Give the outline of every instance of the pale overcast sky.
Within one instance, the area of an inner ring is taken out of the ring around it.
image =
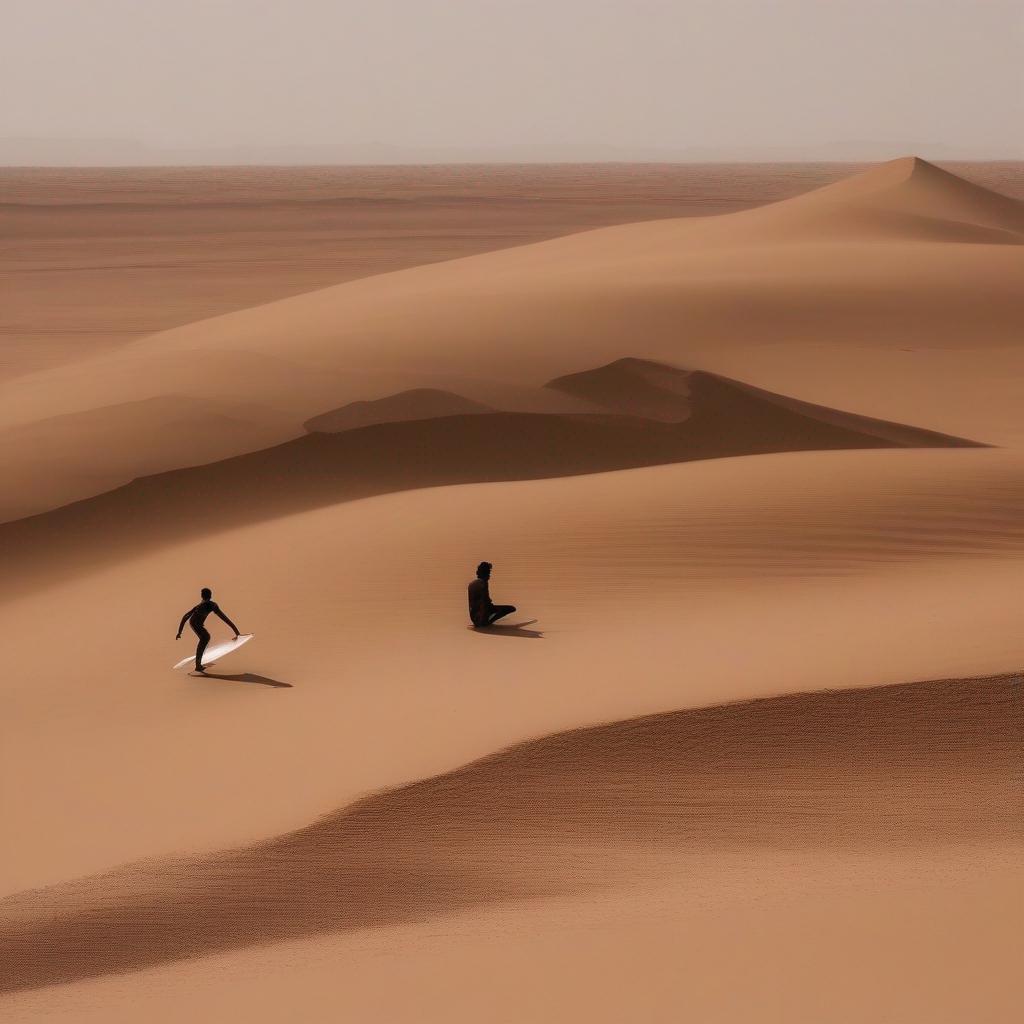
[[[0,139],[7,148],[37,144],[98,162],[124,162],[134,143],[187,159],[234,150],[245,156],[270,151],[306,160],[311,146],[405,159],[473,156],[564,158],[594,156],[755,157],[843,158],[847,149],[871,157],[932,145],[936,155],[1024,156],[1024,0],[354,0],[0,0]]]

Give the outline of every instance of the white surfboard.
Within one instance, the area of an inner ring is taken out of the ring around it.
[[[253,638],[254,634],[242,634],[236,639],[209,645],[204,653],[203,658],[204,665],[210,665],[214,662],[233,652]],[[174,665],[173,669],[179,669],[188,666],[194,666],[195,658],[194,652],[192,655],[183,659]]]

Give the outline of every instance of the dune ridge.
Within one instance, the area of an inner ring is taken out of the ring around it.
[[[861,174],[828,185],[799,197],[788,200],[790,204],[851,200],[970,224],[987,225],[1002,231],[1024,232],[1024,209],[1018,201],[973,183],[918,157],[906,157],[869,169]]]
[[[420,388],[374,400],[357,402],[323,413],[306,421],[303,425],[308,432],[322,432],[331,433],[388,422],[394,422],[493,412],[493,408],[451,392],[436,389]]]
[[[616,414],[582,415],[476,412],[408,420],[406,412],[442,411],[457,405],[460,396],[400,395],[350,413],[356,419],[399,414],[396,420],[346,429],[347,418],[326,414],[331,433],[319,430],[273,448],[197,467],[144,477],[104,494],[37,516],[0,525],[0,551],[22,587],[31,580],[80,571],[84,566],[174,541],[317,507],[402,490],[462,483],[569,476],[686,461],[791,451],[889,448],[975,448],[980,443],[801,403],[710,374],[684,371],[647,361],[626,359],[602,368],[553,381],[548,386],[614,409]]]
[[[653,716],[532,740],[449,773],[368,798],[284,837],[211,857],[131,866],[109,875],[3,900],[0,992],[42,986],[297,936],[427,919],[468,906],[577,892],[647,869],[663,855],[690,849],[918,847],[936,844],[1004,844],[1024,840],[1017,808],[1024,716],[1019,677],[999,677],[798,694]]]
[[[0,387],[0,475],[27,481],[39,463],[16,442],[13,430],[60,415],[119,406],[144,398],[187,393],[216,407],[245,396],[284,441],[301,433],[303,424],[325,410],[403,390],[432,387],[500,408],[493,394],[503,386],[535,389],[543,381],[627,355],[703,368],[814,402],[831,388],[828,402],[885,419],[908,419],[942,430],[951,408],[976,419],[989,410],[960,402],[948,367],[932,362],[894,363],[890,354],[908,349],[1001,348],[1004,377],[1019,371],[1024,312],[1018,299],[1024,248],[1000,243],[1021,228],[1020,202],[983,191],[920,162],[896,162],[818,192],[741,213],[624,225],[355,281],[191,324],[142,339],[113,354],[26,376]],[[6,519],[96,494],[94,479],[129,478],[105,450],[78,436],[68,422],[53,442],[83,470],[57,494],[24,492]],[[893,384],[877,394],[831,371],[838,352],[850,352]],[[176,439],[168,423],[168,447],[158,469],[173,469],[193,462],[193,446]],[[1020,422],[1010,395],[989,402],[995,422]],[[233,440],[236,454],[267,446],[263,426]],[[964,230],[1001,234],[978,244],[962,244]],[[956,370],[971,379],[981,371],[966,354]]]
[[[564,376],[548,382],[547,388],[566,392],[617,413],[672,423],[687,422],[720,438],[734,437],[738,452],[742,446],[741,436],[769,435],[773,425],[784,423],[790,415],[806,417],[809,431],[811,422],[866,434],[901,447],[986,447],[982,443],[833,409],[800,400],[703,370],[686,370],[635,357],[627,357],[599,368]]]
[[[6,288],[2,375],[86,356],[111,345],[236,309],[377,273],[540,240],[611,223],[723,213],[782,198],[862,169],[855,165],[568,165],[448,167],[1,169],[0,235],[18,239],[18,246],[0,266]],[[949,166],[990,188],[1024,194],[1024,164],[981,164]]]
[[[1024,245],[1024,208],[1019,201],[978,186],[917,157],[905,157],[877,166],[854,176],[765,207],[722,218],[720,227],[734,227],[737,220],[751,229],[750,237],[762,240],[771,237],[795,239],[826,234],[833,239],[868,237],[934,242]]]

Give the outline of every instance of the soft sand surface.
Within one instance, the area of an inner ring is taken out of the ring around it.
[[[2,499],[1,518],[15,518],[109,489],[112,480],[128,481],[137,471],[118,465],[126,403],[135,403],[134,430],[168,435],[161,468],[211,461],[187,433],[179,437],[165,407],[148,399],[180,395],[202,400],[231,419],[237,451],[265,446],[269,424],[281,440],[300,434],[309,418],[346,404],[420,387],[438,388],[503,408],[521,408],[522,390],[626,356],[642,356],[689,368],[714,370],[772,390],[855,412],[906,422],[910,410],[918,425],[998,443],[1008,439],[1002,408],[1016,401],[1024,365],[1017,342],[1024,320],[1019,284],[1024,268],[1024,219],[1019,202],[990,193],[920,161],[904,160],[874,168],[860,178],[770,206],[715,218],[672,219],[622,226],[356,281],[157,334],[105,356],[19,378],[0,387],[0,471],[19,485]],[[91,412],[99,422],[109,407],[112,417],[102,443],[78,430],[72,413]],[[40,472],[55,456],[74,460],[76,473]],[[19,440],[28,424],[36,430],[42,458]],[[241,398],[250,411],[246,417],[236,411]]]
[[[905,869],[867,857],[811,863],[797,858],[761,858],[768,884],[750,887],[738,884],[729,866],[700,864],[702,885],[696,892],[680,882],[654,890],[632,889],[605,894],[601,901],[550,901],[543,907],[507,908],[426,924],[275,946],[193,962],[188,971],[172,968],[12,997],[4,1003],[10,1020],[138,1021],[222,1020],[240,1016],[252,1021],[359,1019],[413,1024],[426,1020],[537,1022],[643,1020],[668,1024],[689,1017],[708,1022],[822,1020],[852,1024],[870,1021],[1008,1022],[1016,1019],[1016,997],[1008,996],[1018,959],[1012,941],[1019,919],[1019,903],[1006,895],[1019,891],[1020,873],[967,856]],[[887,869],[897,885],[878,884]],[[916,876],[927,867],[928,882]]]
[[[855,173],[858,165],[611,165],[360,167],[0,168],[0,291],[4,296],[4,315],[0,323],[0,378],[84,357],[159,330],[344,281],[617,223],[731,212],[782,199]],[[1009,162],[950,164],[949,168],[989,188],[1024,199],[1024,164]]]
[[[498,1020],[1014,1020],[1012,953],[1024,889],[1020,865],[1024,707],[1017,677],[993,677],[1021,664],[1019,594],[1024,545],[1024,417],[1019,409],[1022,264],[1018,207],[948,180],[932,167],[902,161],[835,190],[729,218],[619,228],[361,282],[159,335],[76,371],[24,379],[2,414],[9,431],[119,403],[147,365],[170,395],[178,359],[199,349],[211,357],[195,398],[215,406],[229,395],[221,368],[261,351],[239,395],[277,412],[296,435],[310,416],[434,381],[439,388],[481,401],[521,396],[552,378],[629,354],[712,368],[801,399],[994,443],[1000,448],[794,452],[725,458],[583,476],[415,489],[271,515],[247,524],[205,522],[200,536],[105,548],[67,574],[21,564],[3,584],[0,624],[18,641],[5,672],[2,758],[7,987],[85,978],[6,997],[13,1020],[225,1019]],[[254,641],[204,680],[172,673],[176,619],[205,582]],[[476,633],[464,627],[465,578],[481,556],[495,561],[494,596],[520,605],[507,630]],[[84,448],[77,497],[122,473],[135,450],[130,429],[111,453]],[[126,536],[144,538],[152,510],[110,503]],[[676,717],[672,712],[797,692],[808,696]],[[581,736],[571,729],[661,714],[662,718]],[[428,781],[508,746],[507,760]],[[345,810],[363,795],[427,781],[368,801],[353,819]],[[67,511],[37,521],[59,544]],[[58,425],[49,436],[58,452],[79,433]],[[45,506],[67,498],[42,489],[24,499]],[[179,465],[185,446],[144,456]]]
[[[12,851],[10,891],[112,866],[122,860],[186,848],[299,824],[364,792],[455,766],[518,739],[641,713],[823,686],[857,686],[1000,669],[1017,663],[1022,652],[1016,598],[1024,467],[999,453],[982,453],[991,464],[965,472],[974,452],[840,452],[727,460],[562,480],[415,491],[298,515],[184,544],[9,602],[1,612],[10,635],[73,637],[75,663],[64,669],[25,648],[15,654],[7,681],[7,755],[37,766],[5,799],[15,835],[30,828],[40,842]],[[250,673],[293,684],[294,689],[182,678],[166,671],[184,653],[172,634],[196,574],[216,579],[227,611],[257,639],[222,667],[226,674]],[[493,589],[514,599],[545,636],[478,635],[465,627],[462,584],[483,549],[504,569]],[[166,655],[153,659],[155,623],[165,623]],[[116,653],[105,629],[116,608]],[[60,798],[61,815],[38,815]]]

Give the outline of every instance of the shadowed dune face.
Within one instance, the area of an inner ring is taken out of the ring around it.
[[[0,525],[0,550],[22,587],[34,580],[51,579],[156,545],[311,508],[390,492],[441,485],[565,476],[713,458],[809,450],[981,447],[975,442],[798,402],[709,374],[689,372],[647,361],[629,359],[553,382],[549,386],[627,415],[559,415],[483,412],[406,421],[407,395],[381,401],[399,420],[329,433],[317,432],[270,449],[203,466],[139,479],[124,488],[38,516]],[[414,397],[413,405],[448,405],[459,396]]]
[[[688,422],[692,433],[701,432],[735,444],[737,455],[747,447],[752,451],[758,450],[758,439],[795,425],[800,418],[804,421],[808,449],[813,446],[814,430],[820,430],[823,440],[833,435],[832,429],[857,431],[899,447],[983,447],[976,442],[814,405],[705,371],[686,370],[643,359],[625,358],[603,367],[557,378],[545,386],[565,392],[616,413],[672,423]]]
[[[809,693],[642,718],[531,741],[447,774],[365,799],[304,829],[248,848],[199,859],[143,863],[104,876],[13,897],[3,902],[0,988],[9,991],[142,968],[172,960],[311,934],[423,920],[482,904],[583,891],[654,871],[672,871],[673,857],[691,852],[808,848],[911,850],[936,844],[1007,844],[1021,841],[1019,751],[1024,738],[1024,711],[1018,678],[1002,676],[861,690]]]
[[[602,367],[560,377],[548,382],[546,387],[582,398],[617,413],[666,422],[681,422],[691,415],[697,398],[694,386],[699,380],[694,373],[646,360],[628,357]]]
[[[352,403],[341,408],[324,413],[310,419],[303,425],[307,431],[331,433],[389,422],[401,422],[447,416],[477,414],[495,411],[490,407],[450,392],[433,389],[415,389],[375,400]]]

